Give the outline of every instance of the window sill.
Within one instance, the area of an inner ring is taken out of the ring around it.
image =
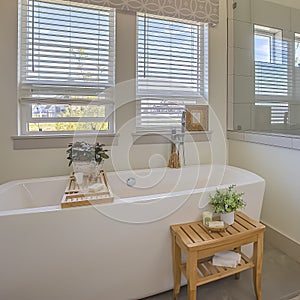
[[[142,131],[138,131],[140,132],[136,132],[132,133],[133,140],[133,144],[135,145],[150,144],[164,144],[172,142],[171,136],[171,132],[170,131],[154,132]],[[212,132],[213,131],[194,131],[192,132],[188,131],[184,133],[184,142],[207,142],[211,140]],[[176,133],[179,135],[182,133]]]
[[[60,135],[32,135],[12,136],[13,144],[13,150],[38,149],[64,148],[67,148],[68,144],[73,142],[74,134],[64,134]],[[85,139],[89,139],[89,140],[93,139],[108,146],[114,145],[118,145],[118,139],[119,135],[115,134],[76,134],[76,139],[80,138]]]
[[[300,150],[300,136],[291,135],[287,135],[272,133],[259,132],[249,131],[240,131],[230,130],[228,131],[227,132],[227,138],[230,140],[242,141],[247,142],[272,146],[286,148],[296,150]]]

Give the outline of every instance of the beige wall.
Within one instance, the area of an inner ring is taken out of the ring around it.
[[[274,229],[300,244],[300,234],[299,230],[300,226],[299,216],[300,212],[300,186],[299,182],[300,158],[300,152],[296,150],[290,150],[282,148],[255,144],[237,141],[229,141],[229,164],[250,170],[265,178],[266,182],[266,189],[261,217],[262,221]]]
[[[13,150],[11,136],[17,135],[17,0],[1,0],[0,5],[0,99],[1,103],[0,118],[0,184],[14,179],[53,176],[67,174],[71,171],[67,166],[65,149],[27,150]],[[226,74],[227,70],[226,53],[226,0],[220,0],[221,15],[220,24],[214,28],[210,29],[210,76],[211,80],[210,91],[210,102],[217,115],[211,114],[211,128],[215,131],[210,144],[205,142],[194,145],[186,144],[187,162],[191,164],[214,162],[223,162],[227,159],[226,146],[223,131],[226,127]],[[112,154],[113,160],[106,163],[106,169],[125,169],[129,167],[140,168],[151,166],[164,166],[169,156],[170,145],[144,145],[132,146],[132,138],[131,134],[134,129],[133,124],[129,122],[127,126],[121,131],[119,146],[115,146]],[[118,33],[119,56],[117,62],[117,72],[116,77],[119,82],[131,79],[134,73],[134,67],[135,59],[132,55],[135,48],[134,36],[127,31],[127,26],[134,26],[134,15],[120,15],[119,24],[123,31]],[[119,129],[130,118],[135,115],[135,106],[131,104],[119,113],[117,122]]]

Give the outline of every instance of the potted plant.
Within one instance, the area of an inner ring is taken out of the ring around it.
[[[77,142],[68,144],[67,154],[67,158],[69,161],[69,167],[73,162],[75,171],[85,173],[91,173],[91,167],[94,171],[100,166],[102,167],[104,160],[109,158],[106,152],[109,150],[104,149],[105,144],[100,144],[97,142],[96,144],[92,144],[82,141],[81,142],[77,141]]]
[[[238,193],[234,191],[235,185],[231,185],[226,189],[221,191],[217,189],[215,195],[213,196],[210,195],[210,204],[213,208],[213,212],[216,213],[221,214],[221,219],[225,222],[230,225],[234,223],[234,212],[238,209],[240,209],[246,206],[246,202],[244,201],[242,197],[244,193]]]

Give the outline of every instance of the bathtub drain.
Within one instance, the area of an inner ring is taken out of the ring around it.
[[[131,187],[133,187],[136,183],[136,179],[132,177],[131,177],[127,179],[127,185]]]

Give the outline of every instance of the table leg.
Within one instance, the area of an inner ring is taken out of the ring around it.
[[[258,237],[257,242],[254,243],[253,256],[253,260],[255,265],[253,269],[253,279],[256,296],[257,300],[261,300],[261,277],[262,269],[263,249],[263,232],[262,234],[258,234]]]
[[[180,291],[181,281],[181,271],[180,267],[181,261],[181,250],[179,246],[177,245],[176,241],[176,237],[174,233],[172,233],[172,249],[173,269],[174,286],[173,295],[173,299],[176,300],[178,295]]]
[[[197,274],[197,253],[193,252],[187,254],[187,260],[186,269],[188,285],[188,300],[196,300],[196,296],[197,286],[196,284],[197,280],[196,276]]]
[[[241,246],[234,249],[236,252],[241,254],[241,247]],[[235,279],[238,280],[240,279],[240,272],[239,272],[235,274]]]

